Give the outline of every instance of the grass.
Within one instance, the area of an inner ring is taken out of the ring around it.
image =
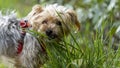
[[[49,61],[44,65],[44,68],[119,68],[120,66],[120,62],[119,58],[120,56],[120,52],[119,48],[116,50],[113,49],[112,41],[113,37],[112,37],[115,31],[114,26],[110,26],[112,27],[106,32],[104,32],[106,27],[109,24],[113,25],[112,24],[112,19],[110,23],[108,18],[108,21],[107,19],[103,21],[103,24],[102,24],[100,29],[97,29],[94,31],[89,28],[91,28],[91,24],[90,23],[86,23],[85,30],[83,31],[79,31],[78,33],[74,33],[74,31],[72,31],[68,37],[64,37],[63,41],[59,44],[55,42],[47,44],[47,52],[49,57]]]
[[[103,34],[104,34],[102,29],[104,28],[104,27],[98,32],[97,30],[95,36],[93,32],[88,32],[87,28],[88,28],[90,27],[86,27],[86,30],[83,32],[78,32],[77,34],[71,33],[71,35],[63,40],[65,41],[60,43],[62,44],[52,44],[47,47],[48,49],[48,55],[50,59],[48,62],[48,63],[45,64],[45,68],[116,68],[120,67],[120,62],[119,58],[120,56],[120,52],[119,47],[116,51],[112,48],[111,41],[112,43],[112,38],[109,38],[110,42],[105,45],[104,43],[105,39],[103,39]],[[87,35],[86,33],[87,31]]]
[[[46,68],[119,68],[120,66],[120,62],[119,58],[120,56],[120,52],[119,48],[116,50],[113,49],[112,41],[115,30],[115,29],[112,22],[113,19],[112,18],[110,23],[109,19],[111,19],[109,18],[105,20],[104,20],[102,25],[100,29],[97,29],[94,31],[89,28],[91,28],[91,24],[90,23],[86,23],[84,31],[79,31],[78,33],[74,33],[74,31],[71,32],[69,36],[64,38],[62,42],[60,44],[53,42],[55,43],[51,43],[47,44],[47,52],[49,57],[49,61],[43,66]],[[111,28],[106,32],[104,32],[106,28],[106,25],[107,27],[109,23],[111,26]]]

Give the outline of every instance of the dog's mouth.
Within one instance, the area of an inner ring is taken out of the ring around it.
[[[27,21],[29,20],[21,20],[19,23],[20,27],[23,28],[29,28],[33,26]]]
[[[52,34],[50,35],[46,35],[50,38],[48,39],[53,39],[57,38],[57,35],[56,34]]]

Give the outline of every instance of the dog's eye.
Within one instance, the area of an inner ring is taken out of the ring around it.
[[[35,15],[37,13],[32,14]]]
[[[57,21],[56,24],[60,26],[62,25],[60,21]]]
[[[41,23],[43,24],[47,24],[47,20],[45,20]]]
[[[15,22],[11,20],[10,22],[13,23]]]
[[[16,25],[18,25],[18,23],[13,24]]]

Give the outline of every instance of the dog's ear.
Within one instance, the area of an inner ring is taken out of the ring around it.
[[[39,13],[43,11],[43,10],[41,6],[37,4],[38,5],[33,6],[32,9],[34,11],[37,13]]]
[[[38,5],[36,5],[32,7],[32,11],[28,14],[26,18],[28,18],[28,20],[29,20],[34,16],[38,14],[43,11],[43,8],[41,6],[37,4]]]
[[[78,21],[76,13],[72,10],[68,10],[67,12],[69,15],[72,23],[75,24],[76,28],[77,26],[77,31],[81,30],[80,29],[80,22]]]

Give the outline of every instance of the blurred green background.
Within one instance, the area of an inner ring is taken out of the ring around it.
[[[0,10],[4,11],[9,10],[15,10],[18,14],[19,18],[20,17],[26,16],[29,11],[30,11],[32,6],[37,3],[37,0],[0,0]]]
[[[17,13],[20,18],[24,17],[30,12],[33,5],[38,4],[44,6],[48,4],[50,4],[57,3],[65,6],[69,8],[73,8],[76,12],[78,16],[78,19],[81,23],[81,31],[77,34],[74,35],[74,38],[68,37],[70,39],[65,40],[68,44],[65,45],[68,46],[68,50],[67,47],[65,50],[67,51],[63,52],[64,50],[59,48],[60,52],[59,53],[57,49],[55,52],[53,48],[52,57],[50,60],[46,65],[45,63],[45,68],[120,68],[120,51],[119,47],[120,43],[120,0],[0,0],[0,10],[3,11],[12,10],[16,10]],[[0,68],[4,68],[3,64],[0,64]]]

